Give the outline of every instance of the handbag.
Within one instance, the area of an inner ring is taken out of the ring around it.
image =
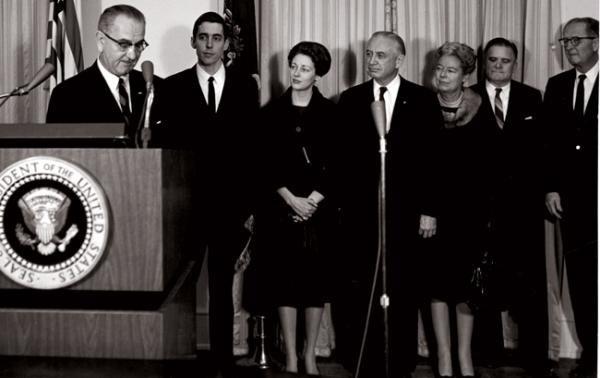
[[[494,282],[494,277],[496,269],[496,264],[491,254],[487,251],[485,251],[478,262],[474,264],[472,274],[469,283],[467,298],[466,302],[472,312],[476,312],[480,311],[484,308],[488,308],[494,306],[493,290]]]

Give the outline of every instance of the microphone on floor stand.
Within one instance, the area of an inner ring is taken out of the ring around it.
[[[381,101],[374,101],[371,105],[371,110],[379,138],[380,152],[380,175],[379,188],[378,211],[378,250],[374,276],[364,332],[358,361],[354,377],[359,378],[360,367],[366,341],[372,307],[371,306],[374,297],[377,279],[381,270],[382,293],[380,297],[380,304],[383,310],[384,336],[384,352],[385,374],[386,378],[390,378],[389,335],[389,328],[388,309],[390,302],[389,296],[387,294],[387,276],[386,253],[386,177],[385,156],[387,152],[387,146],[385,137],[386,121],[385,102]]]

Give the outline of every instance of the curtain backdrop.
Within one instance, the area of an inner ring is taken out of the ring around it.
[[[18,86],[28,83],[38,70],[44,63],[45,56],[48,19],[48,2],[37,0],[12,0],[8,1],[2,0],[0,4],[0,79],[0,93],[9,92]],[[44,122],[48,97],[48,92],[38,88],[26,96],[9,98],[0,109],[0,123]]]
[[[332,69],[318,85],[326,96],[336,99],[340,92],[367,79],[363,62],[365,44],[370,35],[377,30],[393,30],[403,37],[407,46],[407,55],[401,74],[410,80],[427,85],[431,75],[432,56],[435,49],[446,41],[461,41],[476,49],[481,48],[491,38],[501,36],[514,41],[519,49],[519,66],[515,75],[515,79],[543,90],[548,77],[560,71],[560,45],[554,44],[560,25],[560,0],[320,0],[259,0],[259,8],[261,23],[260,38],[262,91],[261,98],[263,104],[282,93],[289,84],[287,69],[287,54],[293,45],[302,40],[312,40],[322,43],[329,48],[333,59]],[[477,75],[473,74],[469,82],[476,83]]]

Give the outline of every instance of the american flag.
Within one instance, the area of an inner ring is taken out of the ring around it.
[[[77,13],[81,13],[81,0],[49,0],[49,14],[48,23],[46,57],[45,62],[53,65],[55,69],[51,81],[50,87],[51,89],[57,84],[83,70],[84,66],[82,49],[80,28]]]

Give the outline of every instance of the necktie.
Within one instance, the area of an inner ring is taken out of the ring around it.
[[[384,99],[384,95],[387,90],[387,88],[385,87],[380,87],[379,100],[380,101],[385,101]]]
[[[386,115],[386,123],[385,128],[386,134],[389,130],[389,126],[387,125],[391,124],[387,121],[387,111],[385,106],[385,102],[384,95],[387,90],[387,88],[383,86],[379,88],[379,101],[382,101],[384,104],[384,108]]]
[[[582,74],[580,75],[579,76],[579,80],[576,93],[576,97],[575,106],[574,110],[577,117],[583,118],[584,114],[584,80],[586,79],[586,75]]]
[[[210,110],[212,114],[216,114],[215,95],[215,91],[213,81],[214,83],[214,77],[210,76],[208,80],[208,105]]]
[[[502,129],[504,124],[504,117],[502,100],[500,96],[501,92],[502,92],[502,88],[496,88],[495,90],[496,92],[494,104],[494,110],[496,121],[499,127]]]
[[[125,86],[124,80],[120,77],[118,86],[119,96],[119,101],[123,115],[126,127],[126,129],[129,129],[131,117],[131,113],[129,103],[129,98],[127,90]]]

